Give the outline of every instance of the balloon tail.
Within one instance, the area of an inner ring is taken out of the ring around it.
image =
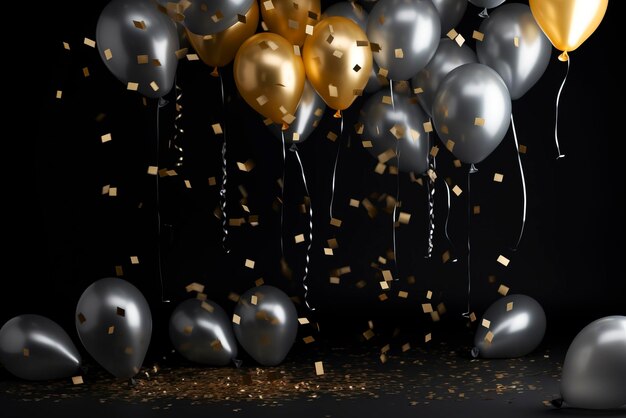
[[[342,117],[342,115],[340,110],[336,110],[335,115],[334,113],[333,117],[338,119]]]
[[[164,298],[163,264],[161,246],[161,223],[160,200],[160,174],[157,172],[155,184],[156,184],[155,197],[157,224],[157,270],[159,279],[161,299],[162,304],[170,302]],[[156,166],[159,167],[160,143],[160,109],[168,103],[165,99],[159,97],[156,113]]]
[[[286,147],[285,142],[284,131],[281,131],[282,150],[283,164],[282,176],[281,197],[280,225],[280,237],[281,255],[284,260],[284,250],[284,196],[285,185],[286,171]]]
[[[210,74],[211,76],[216,77],[221,77],[221,76],[218,70],[218,69],[217,65],[216,68],[215,66]]]
[[[178,154],[175,164],[176,167],[182,167],[184,162],[184,151],[180,144],[182,136],[184,135],[184,131],[181,127],[181,123],[183,116],[181,101],[183,96],[183,92],[181,87],[177,84],[177,80],[175,80],[175,106],[174,129],[174,135],[172,140],[171,145],[175,150]]]
[[[285,131],[289,129],[289,125],[285,123],[282,123],[281,127],[281,131]]]
[[[310,258],[310,251],[312,246],[313,238],[313,217],[312,204],[304,170],[303,165],[297,147],[294,143],[291,148],[291,149],[295,154],[300,167],[302,177],[305,190],[309,199],[309,241],[306,253],[305,268],[304,275],[302,280],[302,284],[305,291],[304,296],[305,304],[309,310],[314,311],[316,309],[309,304],[308,295],[308,287],[307,283],[308,273]]]
[[[484,8],[479,14],[478,16],[482,18],[488,18],[489,16],[487,8]]]
[[[435,192],[435,167],[436,163],[435,161],[435,157],[432,157],[432,161],[428,163],[430,167],[429,172],[429,178],[427,182],[428,206],[429,223],[428,230],[428,243],[427,254],[424,258],[431,258],[434,245],[433,244],[434,233],[435,225],[435,214],[434,210]],[[427,133],[428,137],[428,142],[430,146],[430,133]]]
[[[470,352],[471,356],[474,358],[478,358],[479,354],[479,350],[478,347],[473,347]]]
[[[558,399],[554,399],[550,402],[552,406],[558,409],[560,409],[562,406],[564,401],[563,398],[556,398]]]
[[[467,292],[467,311],[461,315],[466,318],[469,318],[471,311],[470,305],[471,291],[471,222],[471,175],[478,171],[477,170],[472,163],[467,176],[467,285],[468,283]]]
[[[522,212],[522,219],[521,226],[518,238],[513,251],[517,250],[522,239],[525,227],[527,211],[527,193],[525,179],[525,175],[519,151],[519,146],[516,131],[513,115],[511,113],[511,124],[513,132],[514,143],[516,151],[521,180],[522,188],[523,207]]]
[[[395,110],[395,106],[393,90],[393,80],[391,79],[389,79],[390,94],[392,109]]]
[[[470,166],[469,173],[472,174],[478,172],[478,169],[474,164],[473,162]]]
[[[241,368],[243,361],[239,359],[235,358],[232,359],[233,363],[237,369]]]
[[[560,58],[564,53],[567,58],[566,63],[567,61],[567,68],[566,73],[558,92],[556,100],[556,105],[555,128],[554,132],[555,138],[555,142],[557,150],[558,155],[557,156],[557,160],[566,156],[561,152],[558,137],[558,127],[559,111],[559,107],[560,97],[567,80],[568,75],[570,70],[570,65],[571,61],[568,56],[566,52],[565,52],[558,57]]]
[[[559,60],[563,62],[567,62],[569,60],[569,56],[567,52],[568,51],[563,51],[558,57]]]
[[[451,208],[451,204],[450,191],[449,186],[445,180],[444,179],[444,184],[446,188],[447,204],[447,210],[446,217],[444,225],[444,233],[448,242],[449,246],[452,250],[453,253],[455,253],[454,247],[448,231],[448,225],[450,214]],[[455,257],[450,261],[454,263],[458,261],[456,257]]]
[[[220,193],[222,220],[222,228],[223,232],[222,241],[222,249],[228,254],[231,250],[227,247],[228,229],[227,211],[226,213],[227,205],[227,161],[226,157],[227,149],[226,120],[224,115],[224,126],[222,126],[223,134],[223,142],[221,151],[222,161],[222,179]],[[223,77],[220,75],[220,82],[222,106],[225,111],[225,101]]]
[[[337,151],[335,160],[334,165],[332,177],[331,194],[330,206],[329,207],[329,212],[331,220],[333,219],[333,209],[335,192],[336,176],[337,169],[339,156],[341,148],[341,141],[343,134],[343,116],[341,116],[340,127],[340,133],[337,147]]]

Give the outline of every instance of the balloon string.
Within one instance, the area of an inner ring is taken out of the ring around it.
[[[175,106],[174,129],[174,135],[171,144],[178,154],[175,164],[176,167],[182,167],[184,160],[184,150],[180,144],[181,139],[184,134],[184,130],[180,126],[183,116],[181,101],[183,96],[183,92],[181,87],[177,84],[177,80],[175,78]]]
[[[436,177],[434,180],[429,174],[429,178],[427,182],[428,205],[429,225],[428,230],[429,230],[427,254],[424,258],[431,258],[434,245],[433,244],[435,225],[435,214],[434,210],[435,194],[436,189],[435,184]],[[435,174],[436,165],[436,161],[434,155],[429,163],[430,169]],[[428,144],[430,145],[430,133],[427,133],[428,136],[427,139]]]
[[[467,175],[467,311],[461,316],[468,318],[470,314],[471,281],[471,213],[471,175],[477,171],[473,163],[472,163]]]
[[[521,180],[523,196],[523,202],[522,221],[518,239],[513,251],[517,250],[521,241],[524,232],[526,220],[527,210],[527,193],[525,179],[525,175],[519,151],[519,146],[516,131],[513,115],[511,113],[511,121],[513,133],[514,142],[517,156]]]
[[[227,161],[226,157],[227,147],[226,122],[225,107],[225,100],[223,78],[221,74],[219,76],[221,93],[222,107],[224,111],[223,126],[222,125],[223,137],[223,142],[221,151],[222,161],[222,179],[220,193],[222,220],[222,227],[223,231],[222,242],[222,248],[227,254],[231,251],[227,246],[228,231],[227,224],[227,214],[226,210],[227,206]]]
[[[556,100],[556,105],[555,128],[554,132],[555,136],[555,142],[557,150],[558,155],[557,160],[561,158],[565,157],[565,155],[561,153],[558,137],[558,129],[559,107],[560,97],[563,89],[566,83],[568,75],[570,70],[570,66],[571,58],[567,59],[567,68],[566,73],[558,92]]]
[[[337,169],[339,156],[341,148],[341,141],[343,134],[344,121],[342,112],[340,120],[340,133],[337,148],[336,156],[334,164],[332,179],[331,193],[331,197],[329,211],[331,221],[333,218],[333,208],[335,192],[336,176]]]
[[[302,285],[305,291],[304,296],[304,300],[307,307],[310,311],[315,311],[315,308],[310,305],[308,299],[308,287],[307,282],[310,258],[310,253],[312,245],[313,239],[313,215],[311,198],[307,183],[305,174],[303,166],[297,147],[294,143],[291,148],[291,149],[295,154],[300,167],[302,178],[304,184],[305,190],[309,199],[309,241],[306,253],[306,258],[304,274],[302,281]]]
[[[281,128],[282,153],[283,161],[282,179],[281,194],[281,201],[280,224],[280,237],[281,255],[284,260],[284,250],[284,196],[285,185],[286,171],[286,158],[285,141],[284,132]]]
[[[489,16],[487,8],[484,8],[479,14],[478,16],[482,18],[488,18]]]
[[[397,209],[399,204],[400,192],[400,175],[399,173],[400,161],[399,140],[397,140],[395,149],[397,166],[396,181],[396,196],[394,204],[394,208],[392,214],[392,233],[393,251],[396,270],[396,276],[395,281],[399,281],[399,268],[397,250],[396,227],[396,217]],[[390,92],[392,108],[395,112],[395,106],[393,90],[393,80],[389,79],[390,88]]]
[[[156,200],[157,230],[157,252],[158,274],[160,287],[161,301],[163,303],[167,303],[171,301],[165,299],[164,294],[164,286],[162,262],[161,239],[161,224],[160,201],[160,174],[157,172],[155,184],[156,184],[156,192],[155,196]],[[165,106],[168,103],[163,98],[159,98],[156,113],[156,166],[159,167],[160,141],[160,108]]]

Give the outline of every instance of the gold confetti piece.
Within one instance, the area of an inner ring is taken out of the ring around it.
[[[332,97],[338,97],[338,91],[337,87],[332,84],[330,84],[328,85],[329,91],[329,96]]]
[[[442,262],[445,263],[450,260],[451,256],[450,257],[450,252],[451,251],[447,250],[442,254]]]
[[[117,187],[109,187],[108,194],[111,197],[116,197],[117,195]]]
[[[461,168],[462,164],[460,160],[456,159],[453,162],[454,167],[457,168]]]
[[[383,354],[380,354],[379,358],[382,364],[386,363],[388,359],[388,358],[386,354],[382,353]]]
[[[443,302],[442,302],[437,305],[437,312],[442,315],[446,313],[446,308]]]
[[[402,298],[406,299],[408,296],[408,292],[404,291],[399,291],[398,293],[398,297],[401,298]]]
[[[369,41],[363,40],[357,40],[356,42],[356,46],[359,47],[364,47],[369,46]]]
[[[244,224],[245,222],[245,218],[233,218],[229,219],[229,225],[232,226],[238,227]]]
[[[499,182],[500,184],[503,180],[503,174],[497,173],[495,173],[493,179],[494,182]]]
[[[398,48],[394,50],[394,52],[395,58],[399,59],[403,59],[404,57],[403,50],[400,48]]]
[[[380,282],[379,283],[380,287],[384,290],[390,289],[389,288],[389,286],[387,282],[386,281],[382,281]]]
[[[473,312],[471,312],[469,316],[469,318],[471,322],[475,322],[477,318],[475,313]]]
[[[429,333],[425,335],[425,343],[427,343],[431,341],[432,339],[432,335],[433,334]]]
[[[488,331],[486,335],[485,336],[484,340],[490,343],[492,342],[494,335],[491,331]]]
[[[388,297],[387,295],[383,293],[384,294],[380,294],[378,297],[380,301],[385,301],[389,298]]]
[[[458,35],[458,33],[454,28],[450,30],[446,35],[450,40],[454,40]]]
[[[431,317],[431,320],[434,322],[438,322],[440,320],[440,316],[438,312],[436,311],[434,311],[430,313]]]
[[[65,42],[62,42],[64,49],[69,50],[70,50],[70,46],[69,43]]]
[[[332,55],[339,59],[341,59],[343,56],[343,52],[339,51],[340,50],[335,50]]]
[[[83,74],[85,78],[89,77],[90,74],[89,71],[88,67],[84,67],[82,70]]]
[[[240,320],[241,320],[240,316],[236,314],[233,314],[232,321],[233,323],[238,325],[240,324]]]
[[[88,46],[92,48],[95,48],[96,44],[96,42],[86,37],[85,36],[83,43]]]
[[[334,249],[328,248],[324,248],[324,255],[329,256],[330,256],[334,255],[333,250]]]
[[[134,351],[132,347],[126,347],[124,351],[126,355],[132,355]]]
[[[201,293],[204,292],[205,286],[199,283],[195,282],[193,282],[186,286],[185,289],[188,293],[193,291]]]
[[[465,38],[460,34],[454,39],[460,48],[465,42]]]
[[[504,285],[500,285],[498,289],[498,293],[502,295],[502,296],[506,296],[508,293],[510,289],[508,286]]]
[[[474,30],[472,35],[473,39],[475,39],[478,41],[483,41],[484,38],[484,34],[478,31]]]
[[[185,326],[183,329],[183,333],[187,335],[190,335],[192,333],[193,329],[193,327],[191,326]]]
[[[152,175],[157,175],[158,173],[158,167],[156,166],[148,166],[147,170],[147,174]]]
[[[404,212],[400,212],[398,220],[400,224],[409,224],[410,218],[411,218],[411,214]]]
[[[352,207],[359,207],[360,203],[360,201],[356,199],[352,199],[352,197],[349,202],[349,205]]]
[[[514,37],[514,45],[515,47],[519,47],[519,37],[515,36],[517,37]]]
[[[386,96],[385,94],[382,98],[382,103],[390,105],[392,104],[392,100],[391,96]]]
[[[446,143],[446,148],[451,152],[453,151],[455,144],[455,142],[454,141],[449,139]]]
[[[304,239],[304,234],[299,234],[294,237],[295,243],[300,243],[304,242],[305,238]]]
[[[104,143],[108,142],[112,140],[112,137],[111,133],[108,133],[101,136],[101,142]]]
[[[476,117],[474,121],[474,125],[477,126],[484,126],[485,122],[485,120],[484,118]]]
[[[250,303],[253,305],[257,305],[258,299],[256,295],[252,295],[251,298]]]
[[[374,337],[375,334],[374,333],[371,328],[367,330],[362,334],[365,339],[368,340],[369,340]]]
[[[436,172],[434,170],[430,169],[428,169],[427,174],[431,181],[434,182],[436,181],[437,177]]]
[[[293,121],[297,118],[293,115],[288,113],[282,117],[282,121],[289,125],[293,123]]]
[[[128,82],[127,85],[127,90],[133,91],[137,91],[138,90],[139,84],[134,82]]]
[[[304,343],[307,344],[313,343],[315,340],[313,336],[306,336],[308,337],[304,337],[303,340]]]
[[[341,227],[342,221],[339,219],[335,218],[331,218],[330,223],[330,225],[337,227]]]
[[[527,146],[520,144],[519,147],[519,153],[524,154],[526,154],[527,150]]]
[[[480,210],[480,205],[477,205],[473,206],[473,214],[476,215],[480,214],[481,208]]]
[[[413,89],[413,93],[416,94],[420,94],[424,92],[424,91],[421,87],[417,87]]]
[[[27,348],[23,348],[22,351],[23,357],[29,357],[30,355],[30,350]]]
[[[508,312],[512,310],[513,308],[513,304],[515,303],[511,302],[508,302],[506,306],[506,311]]]
[[[133,20],[133,24],[137,29],[144,30],[146,29],[146,25],[144,21],[139,21]]]
[[[315,365],[315,369],[316,375],[323,375],[324,373],[323,361],[318,361],[314,363]]]
[[[362,146],[365,148],[372,148],[373,146],[372,142],[368,140],[364,140],[366,141],[362,141]]]
[[[295,55],[297,56],[301,56],[301,51],[299,46],[297,45],[293,45],[293,50]]]
[[[426,133],[432,132],[433,130],[432,122],[430,121],[423,123],[423,128]],[[434,147],[432,148],[436,148],[438,147]]]
[[[150,86],[155,92],[159,90],[159,88],[158,84],[154,81],[153,80],[150,84]]]
[[[398,174],[398,170],[397,166],[390,166],[388,167],[389,171],[389,174],[393,175],[397,175]]]
[[[195,54],[187,54],[186,57],[188,61],[198,61],[200,59],[198,55],[194,53]]]
[[[337,134],[331,131],[330,130],[327,134],[326,138],[333,142],[338,138]]]
[[[502,255],[499,255],[497,259],[497,262],[501,264],[506,267],[509,264],[510,260]]]
[[[116,313],[118,316],[125,317],[125,309],[124,309],[120,307],[116,307]]]
[[[396,156],[395,150],[391,149],[387,149],[387,150],[377,156],[379,162],[384,164],[385,163]]]
[[[147,55],[137,55],[137,63],[143,65],[143,64],[147,64],[149,61],[149,56]]]
[[[308,18],[314,20],[318,20],[319,17],[318,14],[313,11],[309,10],[307,14]],[[332,25],[329,25],[331,32],[333,31],[332,29]],[[294,2],[294,5],[296,5],[298,4]]]
[[[204,301],[201,304],[201,308],[202,308],[208,312],[211,313],[215,312],[214,311],[214,307],[210,304]]]
[[[119,265],[117,266],[115,266],[115,275],[119,277],[119,276],[123,276],[123,267]]]
[[[329,248],[334,249],[338,248],[338,241],[334,238],[327,240],[328,246]]]
[[[393,277],[391,271],[389,270],[383,270],[382,273],[383,278],[385,282],[392,281],[393,281]]]
[[[387,166],[386,165],[382,163],[378,163],[375,168],[374,171],[378,174],[382,175],[385,171]]]
[[[244,266],[250,269],[254,269],[255,263],[256,262],[250,259],[246,259],[245,262]]]
[[[207,295],[204,293],[197,293],[196,295],[196,299],[202,301],[208,300],[207,299]]]
[[[86,318],[83,313],[78,313],[77,317],[81,325],[82,324],[86,321]]]
[[[312,35],[313,33],[314,27],[311,25],[306,25],[305,30],[306,35]]]
[[[380,45],[379,44],[370,42],[369,44],[372,52],[375,53],[379,52],[381,49]],[[378,74],[384,77],[386,77],[388,72],[386,71],[388,70],[380,68],[385,71],[383,75],[380,70]]]
[[[221,124],[217,123],[216,124],[212,124],[211,126],[213,130],[215,135],[218,135],[223,134],[223,130],[222,129]]]
[[[410,350],[411,346],[410,343],[406,342],[408,343],[403,344],[401,347],[402,352],[406,352],[406,351]]]
[[[456,196],[460,196],[462,193],[463,192],[461,188],[457,185],[456,184],[452,190]]]
[[[396,124],[389,130],[394,136],[396,139],[400,139],[404,134],[405,132],[404,127],[398,124]]]
[[[107,329],[107,334],[110,335],[114,334],[115,328],[114,326],[109,326]]]
[[[83,377],[79,375],[80,376],[74,376],[71,378],[74,385],[79,385],[84,384],[84,382]]]
[[[422,304],[422,309],[424,313],[428,313],[433,312],[433,309],[431,304],[429,303],[425,303],[427,304]]]
[[[495,283],[496,277],[495,275],[489,275],[488,278],[488,283],[493,284]]]
[[[490,328],[490,321],[486,319],[483,319],[481,323],[481,327],[482,326],[488,329]]]
[[[60,90],[57,90],[55,95],[56,99],[61,99],[63,94],[64,93]]]

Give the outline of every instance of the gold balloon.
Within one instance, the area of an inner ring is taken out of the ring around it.
[[[211,74],[214,76],[218,76],[217,67],[221,67],[232,61],[242,43],[256,32],[259,18],[258,2],[254,1],[243,19],[239,20],[227,29],[221,32],[210,35],[201,35],[195,34],[185,28],[187,36],[191,44],[204,63],[215,68]]]
[[[262,17],[269,30],[282,36],[295,45],[302,46],[307,35],[307,25],[311,28],[319,21],[321,10],[320,0],[261,0],[262,6]]]
[[[293,45],[283,37],[273,33],[266,32],[257,34],[248,39],[239,49],[236,56],[233,69],[235,82],[240,93],[248,104],[261,114],[276,123],[282,124],[285,130],[295,119],[295,113],[304,88],[305,72],[301,58],[295,54]]]
[[[303,59],[307,77],[315,89],[329,107],[338,110],[334,117],[340,117],[340,111],[349,107],[362,92],[368,81],[372,68],[372,53],[366,35],[360,27],[350,19],[335,16],[326,18],[316,25],[312,35],[307,38],[303,50]]]
[[[608,5],[608,0],[530,0],[529,5],[535,19],[543,31],[555,47],[564,52],[558,57],[562,61],[568,61],[568,52],[576,49],[596,30],[603,18]]]

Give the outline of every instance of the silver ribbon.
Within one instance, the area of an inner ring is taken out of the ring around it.
[[[516,151],[521,180],[523,196],[523,203],[522,220],[521,227],[518,238],[513,251],[517,250],[521,241],[524,231],[526,221],[527,209],[527,193],[525,179],[525,175],[519,151],[519,146],[516,131],[513,115],[511,113],[511,126],[512,126],[514,142]]]
[[[428,205],[429,225],[428,229],[429,233],[428,238],[428,245],[427,254],[424,258],[431,258],[434,245],[433,244],[435,225],[435,214],[434,210],[435,194],[435,182],[429,176],[427,183]],[[436,167],[436,161],[433,155],[430,165],[429,163],[430,169],[434,171]],[[430,146],[430,133],[427,133],[428,136],[427,139]]]
[[[563,89],[566,83],[570,68],[571,57],[568,57],[567,64],[567,70],[564,78],[558,92],[556,100],[556,105],[555,128],[554,132],[555,136],[555,142],[557,150],[558,155],[557,160],[561,158],[565,157],[565,155],[561,153],[558,137],[558,129],[559,107],[560,97]]]
[[[344,123],[343,114],[342,112],[340,119],[340,134],[338,140],[337,150],[334,165],[332,178],[331,193],[331,197],[329,209],[330,219],[333,220],[333,209],[335,192],[336,176],[337,169],[339,156],[341,148],[341,142],[343,135],[343,129]]]
[[[281,255],[284,260],[284,204],[285,177],[286,171],[286,154],[284,133],[282,129],[281,132],[282,152],[283,162],[282,178],[281,197],[281,201],[280,224],[280,237]]]
[[[399,281],[399,271],[397,251],[396,228],[395,224],[396,222],[396,218],[397,208],[399,203],[400,191],[399,171],[400,163],[399,140],[396,143],[396,147],[395,149],[397,166],[396,181],[396,198],[392,215],[392,233],[393,249],[394,259],[396,271],[396,276],[395,281]],[[395,104],[393,90],[393,80],[390,79],[389,82],[392,108],[395,112]]]
[[[181,102],[183,94],[182,89],[177,83],[175,79],[175,106],[174,129],[174,135],[169,146],[174,148],[178,155],[176,159],[175,166],[178,167],[182,167],[184,160],[184,150],[180,145],[181,137],[183,136],[184,132],[180,125],[183,115]]]
[[[223,250],[228,254],[231,250],[227,247],[228,229],[228,222],[226,209],[227,207],[227,163],[226,154],[227,150],[226,119],[224,116],[223,121],[225,126],[222,126],[223,138],[223,142],[221,151],[222,161],[222,180],[221,184],[220,195],[222,218],[222,226],[223,230],[222,245]],[[220,82],[222,106],[225,111],[225,100],[223,78],[221,74],[219,76]]]
[[[472,162],[468,172],[467,179],[467,285],[468,283],[467,291],[467,311],[461,315],[466,318],[469,318],[471,312],[470,308],[471,288],[471,219],[471,179],[471,175],[478,171]]]

